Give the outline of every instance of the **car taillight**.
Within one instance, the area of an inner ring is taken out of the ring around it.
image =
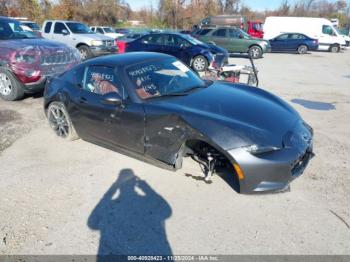
[[[118,53],[124,53],[126,52],[127,44],[126,42],[122,41],[117,41],[118,51]]]

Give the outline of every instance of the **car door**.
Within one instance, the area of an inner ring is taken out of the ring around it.
[[[82,81],[80,93],[78,98],[79,108],[78,117],[74,117],[80,128],[84,128],[77,133],[82,133],[89,141],[103,144],[114,149],[124,148],[142,154],[144,153],[144,112],[142,104],[132,103],[125,89],[118,76],[117,69],[111,67],[96,65],[91,65],[85,68],[83,81]],[[117,93],[122,100],[122,104],[120,106],[108,104],[104,100],[106,95],[111,93]]]
[[[164,53],[171,55],[177,58],[185,63],[189,65],[192,57],[191,56],[187,51],[187,50],[191,45],[189,42],[179,36],[170,34],[169,35],[165,35],[165,40],[163,50]]]
[[[217,45],[226,49],[230,52],[231,52],[231,46],[227,38],[227,29],[225,28],[219,28],[215,30],[214,30],[211,34],[210,42],[214,42]]]
[[[245,52],[248,50],[247,41],[242,34],[241,31],[235,28],[230,28],[228,31],[228,35],[229,39],[230,47],[232,51],[230,52]]]
[[[275,40],[270,41],[271,47],[273,52],[274,51],[287,51],[288,49],[288,39],[289,35],[287,34],[283,34],[273,39]]]
[[[165,34],[150,34],[148,35],[147,35],[138,40],[138,45],[137,50],[133,50],[136,51],[144,51],[155,52],[159,52],[163,53],[164,51],[164,44],[166,36]]]
[[[300,34],[289,34],[289,44],[288,46],[289,50],[297,50],[299,46],[299,45],[303,44],[303,42],[304,36]]]
[[[65,43],[70,42],[69,30],[68,29],[65,25],[64,23],[60,22],[56,22],[54,23],[53,34],[52,33],[53,38],[52,39],[59,42]],[[67,34],[63,34],[64,30],[65,30],[69,33]]]

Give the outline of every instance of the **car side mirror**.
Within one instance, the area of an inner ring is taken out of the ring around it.
[[[64,29],[60,32],[64,35],[68,35],[70,33],[65,29]]]
[[[103,103],[107,105],[117,106],[121,106],[122,104],[122,99],[120,95],[118,93],[114,92],[111,92],[104,95],[103,95],[102,99],[102,103]]]

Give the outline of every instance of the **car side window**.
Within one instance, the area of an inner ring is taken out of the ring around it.
[[[165,45],[169,46],[173,46],[180,47],[180,46],[185,47],[189,47],[190,45],[186,40],[180,37],[173,35],[169,35],[166,37],[165,44]]]
[[[50,33],[52,24],[52,22],[47,22],[45,26],[44,31],[46,33]]]
[[[95,31],[95,27],[91,27],[91,29],[94,33]]]
[[[240,31],[232,29],[229,29],[229,37],[232,38],[240,38],[241,33],[240,32]]]
[[[304,35],[298,34],[291,34],[289,38],[295,40],[301,40],[306,39]]]
[[[67,30],[68,31],[66,27],[63,23],[59,22],[57,22],[55,23],[54,32],[56,34],[62,34],[63,29],[64,30]]]
[[[284,34],[279,36],[275,39],[280,40],[284,40],[288,39],[288,34]]]
[[[127,95],[125,90],[122,85],[115,73],[115,69],[111,67],[101,66],[88,66],[85,70],[84,77],[83,86],[82,86],[84,90],[94,93],[98,95],[102,95],[114,92],[119,94],[123,99],[127,99]]]
[[[151,34],[146,36],[141,39],[141,43],[146,44],[159,45],[163,45],[165,41],[165,36],[163,35]]]
[[[97,28],[96,32],[97,30],[97,33],[104,34],[103,30],[101,28]]]
[[[325,34],[331,35],[335,35],[334,31],[331,26],[327,25],[323,25],[322,28],[322,33]]]
[[[207,34],[211,31],[213,30],[211,29],[201,29],[197,34],[202,36]]]
[[[216,30],[213,34],[213,36],[218,37],[225,37],[226,35],[226,29],[220,29]]]

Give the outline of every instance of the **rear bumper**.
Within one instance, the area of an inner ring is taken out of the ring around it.
[[[95,56],[99,56],[109,54],[114,54],[118,52],[118,48],[115,46],[91,46],[90,49],[94,57]]]

